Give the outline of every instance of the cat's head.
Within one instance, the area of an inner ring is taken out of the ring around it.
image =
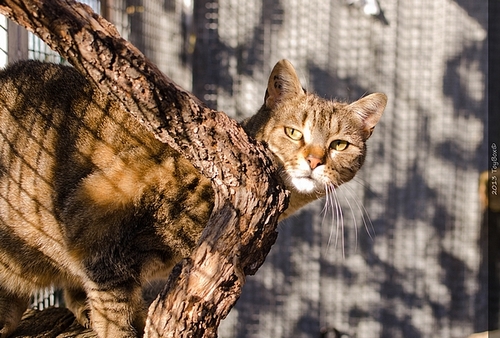
[[[380,118],[386,105],[387,99],[386,95],[381,93],[372,94],[350,104],[323,99],[304,90],[293,67],[289,61],[281,60],[275,66],[270,76],[264,104],[257,114],[244,123],[246,131],[251,135],[267,144],[269,148],[277,157],[284,169],[283,177],[287,188],[294,194],[311,195],[313,200],[323,195],[328,186],[338,186],[352,179],[363,164],[366,154],[366,142]]]

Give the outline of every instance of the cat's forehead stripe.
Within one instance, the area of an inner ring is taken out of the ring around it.
[[[304,117],[303,130],[304,140],[306,143],[315,142],[323,142],[326,135],[328,135],[331,128],[331,121],[330,116],[325,116],[324,112],[326,108],[320,104],[311,106],[307,112]]]
[[[307,144],[308,143],[312,141],[311,127],[316,123],[313,121],[308,120],[310,119],[306,119],[304,124],[303,133],[304,140]]]
[[[311,130],[314,130],[316,134],[324,136],[333,132],[337,132],[340,128],[339,127],[339,120],[335,113],[335,108],[329,105],[325,105],[325,101],[319,100],[312,108],[310,116],[310,124]]]

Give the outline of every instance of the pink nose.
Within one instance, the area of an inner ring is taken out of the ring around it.
[[[322,165],[322,161],[321,159],[316,157],[312,155],[309,155],[307,158],[307,160],[311,169],[313,169],[313,170],[320,165]]]

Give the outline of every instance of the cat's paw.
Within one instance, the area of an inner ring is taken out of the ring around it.
[[[76,310],[74,309],[71,309],[75,317],[79,324],[86,328],[91,328],[90,311],[91,310],[86,307],[82,307]]]
[[[91,328],[90,312],[90,308],[87,301],[87,297],[86,293],[83,289],[75,288],[66,288],[64,291],[64,295],[66,306],[74,315],[76,319],[83,327],[87,328]]]
[[[0,338],[5,338],[9,336],[15,329],[18,325],[18,322],[14,323],[7,321],[0,321]]]
[[[3,291],[0,287],[0,338],[8,337],[12,333],[13,333],[19,324],[22,316],[28,305],[29,297],[19,297]]]

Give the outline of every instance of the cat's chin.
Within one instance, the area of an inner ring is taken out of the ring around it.
[[[309,177],[292,177],[290,180],[293,187],[296,191],[302,194],[309,194],[313,193],[318,192],[318,186],[317,182],[313,179]]]

